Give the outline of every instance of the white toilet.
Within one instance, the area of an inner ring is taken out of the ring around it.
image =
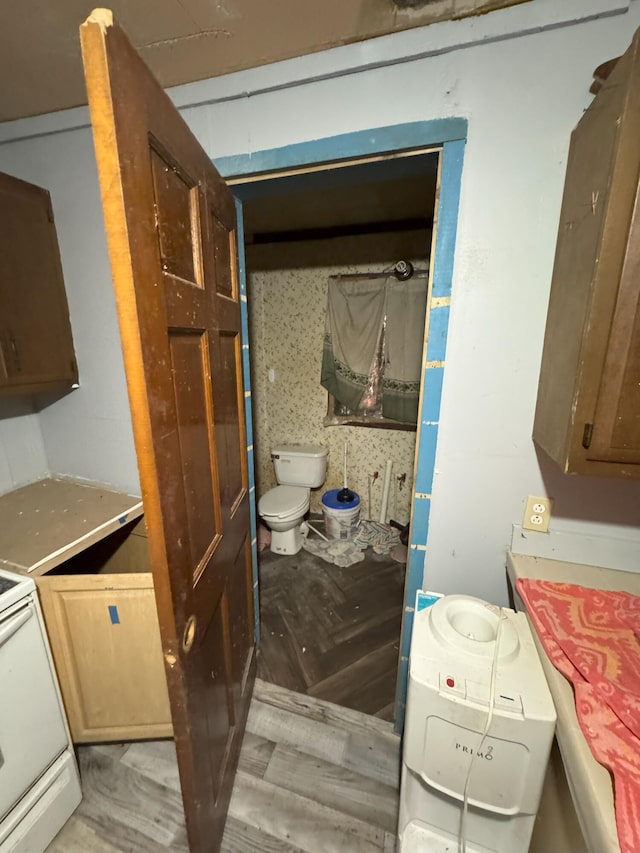
[[[301,527],[304,516],[309,509],[310,489],[320,487],[324,482],[326,473],[328,450],[322,446],[297,444],[275,446],[271,452],[277,481],[279,485],[265,493],[258,501],[258,513],[262,519],[272,532],[271,551],[278,554],[291,555],[298,553],[302,547],[303,539]]]

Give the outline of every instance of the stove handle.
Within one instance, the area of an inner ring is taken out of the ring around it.
[[[28,607],[11,617],[5,622],[0,624],[0,647],[12,637],[33,615],[33,608],[31,604]]]

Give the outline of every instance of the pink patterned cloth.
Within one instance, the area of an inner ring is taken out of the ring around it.
[[[640,853],[640,598],[624,592],[613,592],[539,580],[518,579],[516,585],[547,654],[554,666],[573,683],[578,721],[595,759],[610,770],[614,779],[616,823],[621,853]]]

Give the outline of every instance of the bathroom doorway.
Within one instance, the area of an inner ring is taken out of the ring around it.
[[[311,494],[311,523],[321,534],[324,530],[320,499],[325,491],[343,486],[343,447],[348,444],[348,486],[360,495],[361,518],[381,522],[385,473],[390,462],[391,470],[384,522],[394,521],[405,542],[411,517],[417,430],[389,422],[364,426],[328,425],[334,410],[320,381],[328,277],[391,273],[397,261],[410,261],[416,274],[428,279],[438,183],[439,149],[427,149],[366,159],[250,181],[242,186],[249,323],[256,500],[276,484],[270,449],[280,443],[318,444],[330,449],[326,482]],[[257,545],[267,544],[258,554],[261,621],[260,676],[266,681],[388,719],[393,720],[404,601],[407,549],[393,549],[393,539],[362,551],[363,560],[347,566],[330,563],[305,549],[291,557],[269,552],[267,531],[259,525]]]

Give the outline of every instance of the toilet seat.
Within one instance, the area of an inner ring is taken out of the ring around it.
[[[304,515],[309,503],[309,489],[304,487],[279,485],[265,493],[258,501],[258,513],[266,519],[282,519]]]

